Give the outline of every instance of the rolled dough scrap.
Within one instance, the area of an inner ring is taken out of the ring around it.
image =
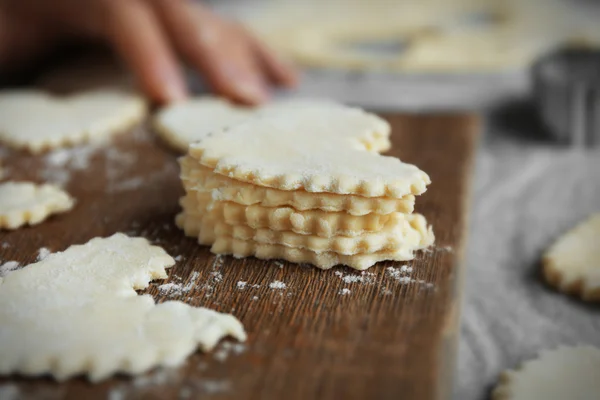
[[[433,236],[432,229],[428,228],[424,217],[418,214],[405,215],[399,214],[393,214],[391,219],[379,232],[369,232],[349,237],[345,236],[321,237],[313,235],[304,235],[286,231],[275,231],[267,229],[255,229],[242,225],[230,225],[218,220],[215,226],[215,234],[217,238],[223,236],[263,244],[282,245],[288,247],[306,249],[319,254],[323,253],[332,252],[342,255],[357,255],[369,253],[384,252],[390,253],[399,252],[405,249],[421,249],[424,243],[428,243]]]
[[[578,296],[587,301],[600,301],[600,213],[594,215],[558,239],[545,253],[542,260],[543,275],[549,284],[558,290],[565,293]]]
[[[598,399],[600,391],[600,349],[592,346],[583,346],[569,347],[563,346],[554,350],[541,352],[539,358],[523,363],[519,369],[502,372],[499,383],[494,390],[492,396],[493,400],[561,400],[568,399],[589,400]]]
[[[70,195],[58,187],[50,184],[39,185],[29,182],[6,182],[0,184],[0,228],[7,229],[16,229],[26,224],[33,225],[40,223],[53,214],[67,211],[73,208],[75,201]]]
[[[238,107],[222,99],[208,96],[195,98],[184,102],[175,103],[160,110],[153,120],[153,125],[159,136],[175,149],[183,153],[187,152],[189,144],[202,139],[212,132],[219,131],[249,118],[253,114],[249,109]]]
[[[10,146],[19,149],[26,149],[33,153],[37,153],[50,149],[95,140],[101,140],[123,131],[142,120],[147,112],[145,102],[138,96],[114,90],[94,90],[60,98],[37,90],[0,91],[0,140]]]
[[[288,108],[268,113],[234,126],[227,130],[190,145],[188,154],[210,169],[219,174],[256,185],[283,190],[304,190],[310,192],[322,192],[359,195],[367,197],[389,197],[398,199],[408,195],[417,195],[423,193],[430,182],[428,175],[413,165],[404,163],[395,157],[387,157],[368,151],[364,143],[389,130],[389,125],[378,117],[358,109],[346,107],[325,107],[321,105],[314,107]]]
[[[131,238],[118,233],[108,238],[96,238],[83,245],[72,246],[63,252],[52,254],[43,260],[0,278],[0,374],[51,375],[59,381],[84,373],[91,381],[99,381],[117,373],[138,374],[159,366],[173,367],[181,364],[198,347],[208,352],[225,336],[230,335],[239,340],[245,340],[246,336],[241,323],[231,315],[222,314],[203,308],[196,308],[173,300],[156,305],[151,295],[138,295],[134,290],[146,288],[151,280],[168,278],[165,269],[176,263],[162,248],[150,245],[145,238]]]
[[[330,101],[318,99],[311,100],[305,99],[292,99],[276,101],[256,109],[250,109],[234,105],[221,98],[209,96],[202,96],[167,106],[159,111],[155,117],[153,123],[155,131],[171,146],[182,153],[187,153],[189,144],[203,139],[213,132],[218,132],[258,115],[274,112],[280,112],[286,109],[297,109],[305,107],[314,107],[320,104],[329,107],[340,106]],[[368,148],[374,151],[385,151],[390,148],[389,137],[389,131],[382,133],[386,136],[374,138],[372,142],[364,143]]]
[[[387,260],[398,261],[406,261],[414,258],[414,251],[419,249],[407,247],[394,252],[379,252],[367,254],[341,255],[334,252],[328,252],[316,253],[312,251],[300,248],[294,248],[281,245],[277,245],[260,243],[231,238],[223,235],[223,237],[217,237],[211,248],[211,252],[218,254],[230,254],[237,258],[252,256],[263,260],[280,259],[296,263],[309,263],[321,269],[328,269],[336,265],[345,265],[358,270],[363,270],[367,269],[378,262]],[[424,243],[423,248],[429,245]]]
[[[298,211],[290,207],[265,207],[258,205],[245,206],[230,202],[210,199],[210,194],[200,193],[194,196],[194,192],[190,192],[179,201],[186,214],[201,216],[209,213],[229,225],[241,225],[256,229],[267,229],[275,231],[288,231],[303,235],[316,235],[321,237],[344,236],[355,236],[370,232],[381,231],[393,220],[397,222],[405,217],[403,213],[393,213],[384,215],[374,214],[369,214],[362,216],[355,216],[342,212],[328,212],[317,210]]]
[[[301,190],[287,191],[257,186],[249,183],[243,182],[218,174],[213,173],[210,169],[198,165],[197,161],[188,156],[180,158],[182,180],[187,191],[207,192],[211,193],[214,199],[228,201],[243,205],[260,205],[266,207],[281,207],[288,206],[300,211],[311,210],[315,209],[330,212],[346,212],[352,215],[360,216],[368,214],[388,214],[394,212],[411,213],[414,209],[415,199],[414,195],[406,195],[399,199],[383,197],[367,197],[352,195],[342,195],[330,193],[312,193]]]

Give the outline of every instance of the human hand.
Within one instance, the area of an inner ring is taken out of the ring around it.
[[[214,91],[235,101],[250,104],[260,103],[268,98],[268,84],[292,86],[296,83],[296,75],[292,67],[283,62],[269,49],[238,23],[224,19],[203,6],[186,0],[0,0],[0,61],[10,59],[15,50],[34,53],[65,39],[83,40],[108,44],[116,51],[137,77],[141,87],[152,99],[161,102],[178,101],[186,96],[186,87],[179,59],[183,60],[201,73]]]

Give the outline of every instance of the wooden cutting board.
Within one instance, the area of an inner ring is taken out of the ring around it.
[[[409,263],[382,262],[363,274],[342,266],[327,271],[281,262],[217,257],[178,230],[173,222],[182,190],[178,178],[177,155],[154,138],[145,126],[123,135],[107,146],[86,146],[35,157],[8,151],[3,160],[8,179],[43,181],[49,179],[62,181],[79,203],[71,213],[56,216],[38,226],[0,234],[1,261],[15,260],[24,265],[35,261],[41,247],[57,252],[97,236],[107,236],[119,231],[148,238],[180,260],[169,272],[169,280],[155,282],[143,293],[151,293],[157,301],[176,300],[233,314],[243,322],[249,339],[242,347],[228,341],[210,354],[195,354],[178,370],[156,371],[134,380],[122,376],[94,386],[79,378],[59,385],[48,379],[0,379],[0,388],[18,391],[24,398],[65,399],[161,399],[194,398],[276,399],[351,398],[429,399],[450,397],[459,313],[470,177],[479,128],[479,119],[470,115],[387,115],[393,127],[393,148],[389,153],[417,165],[429,174],[433,182],[426,194],[417,199],[417,210],[425,215],[436,231],[436,245]],[[184,290],[167,293],[157,287],[169,282]],[[275,282],[282,282],[286,287],[277,290]],[[413,270],[401,272],[402,264]]]

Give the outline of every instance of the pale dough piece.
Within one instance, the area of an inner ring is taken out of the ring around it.
[[[543,257],[542,264],[544,277],[548,283],[560,291],[566,293],[579,296],[584,300],[591,301],[600,301],[600,214],[596,214],[573,229],[557,240],[546,252]]]
[[[218,131],[245,120],[251,116],[253,112],[248,109],[236,106],[222,99],[208,96],[191,99],[187,101],[172,104],[160,110],[153,120],[153,124],[156,131],[167,143],[177,150],[183,153],[187,152],[189,144],[202,139],[212,132]]]
[[[212,349],[222,337],[229,335],[243,341],[246,337],[242,324],[231,315],[222,314],[203,308],[196,308],[177,301],[169,301],[156,305],[151,295],[138,295],[134,290],[146,288],[151,280],[168,278],[165,269],[176,262],[160,247],[152,246],[144,238],[130,238],[122,234],[116,234],[108,238],[96,238],[83,245],[72,246],[62,253],[51,254],[44,260],[11,273],[0,280],[0,374],[42,375],[48,373],[60,381],[83,373],[92,381],[99,381],[117,373],[138,374],[158,366],[172,367],[180,365],[199,347],[205,351]]]
[[[343,195],[328,193],[312,193],[301,190],[287,191],[257,186],[252,184],[236,180],[214,173],[209,169],[198,165],[197,161],[188,156],[180,158],[181,170],[181,178],[187,191],[210,192],[215,200],[229,201],[243,205],[260,205],[266,207],[279,207],[288,206],[300,211],[316,209],[329,212],[346,212],[352,215],[360,216],[373,213],[378,214],[387,214],[395,212],[412,213],[414,209],[415,199],[414,195],[406,195],[399,199],[383,197],[367,197],[352,195]]]
[[[539,358],[523,363],[519,369],[502,372],[499,383],[494,390],[492,396],[493,400],[562,400],[566,399],[589,400],[599,399],[600,390],[600,349],[592,346],[583,346],[569,347],[563,346],[554,350],[541,352]]]
[[[101,140],[123,131],[139,122],[146,116],[146,103],[138,96],[114,90],[97,90],[64,97],[56,97],[40,91],[30,90],[0,92],[0,140],[12,147],[38,153],[45,150],[95,140]]]
[[[16,229],[26,224],[33,225],[40,223],[53,214],[67,211],[73,208],[75,201],[70,195],[58,187],[50,184],[39,185],[29,182],[6,182],[0,184],[0,228],[7,229]]]
[[[379,252],[367,254],[343,255],[332,252],[328,252],[316,253],[312,251],[300,248],[294,248],[281,245],[258,243],[251,241],[246,241],[223,236],[225,237],[217,237],[211,248],[211,252],[218,254],[230,254],[237,258],[252,256],[263,260],[280,259],[296,263],[309,263],[321,269],[328,269],[336,265],[345,265],[358,270],[363,270],[367,269],[378,262],[387,260],[396,261],[406,261],[414,258],[414,252],[415,248],[407,247],[394,252]]]
[[[317,210],[298,211],[290,207],[265,207],[258,205],[245,206],[226,201],[211,200],[210,194],[189,192],[180,201],[183,211],[190,215],[200,216],[209,213],[229,225],[243,225],[255,229],[267,229],[275,231],[289,231],[304,235],[316,235],[321,237],[344,236],[355,236],[370,232],[380,231],[389,225],[390,221],[404,218],[402,213],[393,213],[384,215],[374,214],[369,214],[362,216],[355,216],[342,212],[328,212]]]
[[[255,229],[242,225],[231,225],[218,221],[215,226],[215,237],[226,237],[263,244],[282,245],[288,247],[306,249],[319,254],[323,253],[332,252],[342,255],[358,255],[370,253],[390,253],[399,252],[405,249],[420,249],[430,244],[433,239],[433,231],[427,227],[425,218],[419,214],[403,215],[394,213],[392,219],[378,232],[369,232],[359,235],[348,237],[344,236],[322,237],[311,235],[304,235],[286,231],[275,231],[267,229]]]
[[[423,193],[430,182],[429,176],[414,165],[404,163],[395,157],[386,157],[367,150],[364,144],[380,132],[389,130],[389,125],[378,117],[358,109],[346,107],[307,107],[274,111],[232,127],[225,131],[190,145],[189,154],[203,164],[219,174],[260,186],[270,187],[282,190],[304,190],[310,192],[326,192],[340,194],[351,194],[369,197],[382,197],[401,198],[407,195],[418,195]]]

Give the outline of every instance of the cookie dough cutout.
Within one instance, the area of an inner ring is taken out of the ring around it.
[[[590,346],[583,346],[569,347],[563,346],[551,351],[547,350],[541,353],[539,358],[523,363],[519,369],[502,372],[499,383],[494,390],[492,396],[493,400],[553,400],[576,399],[587,400],[597,399],[600,392],[600,349]]]
[[[337,236],[357,236],[372,232],[378,232],[390,225],[399,223],[400,219],[404,220],[404,214],[394,213],[384,215],[374,214],[369,214],[362,216],[355,216],[342,212],[328,212],[317,210],[298,211],[290,207],[265,207],[258,205],[246,206],[227,201],[212,200],[210,193],[199,193],[189,192],[179,200],[183,211],[190,215],[201,215],[212,214],[227,224],[235,226],[240,225],[247,226],[254,229],[268,229],[274,231],[288,231],[303,235],[315,235],[326,238]]]
[[[427,247],[433,241],[433,238],[426,239],[429,244],[424,243],[422,247],[418,248],[407,246],[392,252],[380,252],[350,255],[343,255],[332,252],[324,252],[318,253],[306,249],[289,247],[282,245],[269,244],[237,239],[226,236],[217,237],[211,248],[211,252],[218,254],[230,254],[237,258],[253,256],[260,259],[267,260],[280,259],[296,263],[309,263],[321,269],[329,269],[336,265],[345,265],[354,269],[361,270],[365,270],[377,263],[377,262],[389,260],[394,261],[407,261],[414,259],[414,251]]]
[[[236,106],[220,98],[206,96],[196,98],[183,102],[175,103],[160,110],[153,120],[154,129],[165,142],[181,153],[186,153],[190,143],[200,140],[212,132],[219,131],[249,118],[252,114],[252,110]]]
[[[146,288],[151,280],[168,278],[165,269],[176,263],[162,248],[150,245],[146,239],[128,237],[119,233],[107,238],[96,238],[83,245],[72,246],[63,252],[52,254],[43,260],[0,278],[0,345],[0,375],[16,373],[29,376],[49,374],[60,381],[82,374],[94,382],[105,379],[116,373],[139,374],[156,367],[174,367],[180,365],[198,348],[208,352],[224,337],[229,335],[242,341],[247,337],[240,322],[232,316],[203,308],[196,308],[174,300],[156,305],[151,295],[138,295],[134,290]]]
[[[543,275],[548,283],[559,291],[572,295],[578,296],[587,301],[600,301],[600,214],[595,214],[590,218],[574,228],[556,241],[545,253],[542,260]]]
[[[356,255],[381,252],[393,253],[408,248],[419,249],[433,237],[432,228],[428,228],[424,217],[418,214],[409,215],[405,217],[401,214],[394,214],[392,219],[379,232],[370,232],[353,236],[344,236],[322,237],[311,235],[305,235],[287,231],[275,231],[268,229],[255,229],[242,225],[231,225],[218,221],[215,226],[215,233],[217,237],[224,236],[263,244],[282,245],[288,247],[306,249],[316,253],[333,252],[342,255]]]
[[[141,121],[146,116],[146,106],[144,101],[136,95],[115,90],[98,90],[83,92],[74,95],[57,97],[41,91],[31,90],[0,91],[0,140],[13,148],[26,150],[36,153],[55,148],[74,145],[85,142],[102,140],[124,131]]]
[[[189,146],[189,155],[216,173],[256,185],[283,190],[304,190],[308,192],[362,195],[366,197],[380,197],[401,198],[407,195],[418,195],[423,193],[430,182],[428,175],[415,166],[403,162],[397,158],[382,156],[368,150],[364,143],[389,130],[389,125],[379,117],[355,108],[335,106],[328,107],[320,106],[273,111],[259,118],[254,118]]]
[[[70,195],[55,185],[47,184],[39,185],[29,182],[6,182],[0,184],[0,229],[16,229],[24,225],[34,225],[40,223],[53,214],[65,212],[73,208],[75,201]]]
[[[209,192],[214,199],[232,202],[243,205],[260,205],[266,207],[282,207],[289,206],[299,211],[314,210],[320,210],[330,212],[346,212],[352,215],[361,216],[373,213],[383,215],[395,212],[412,213],[414,209],[415,201],[414,195],[408,195],[398,199],[383,197],[368,197],[327,193],[314,193],[303,191],[287,191],[257,186],[213,173],[210,169],[198,165],[197,161],[188,156],[180,158],[181,172],[181,178],[185,187],[186,191]]]

